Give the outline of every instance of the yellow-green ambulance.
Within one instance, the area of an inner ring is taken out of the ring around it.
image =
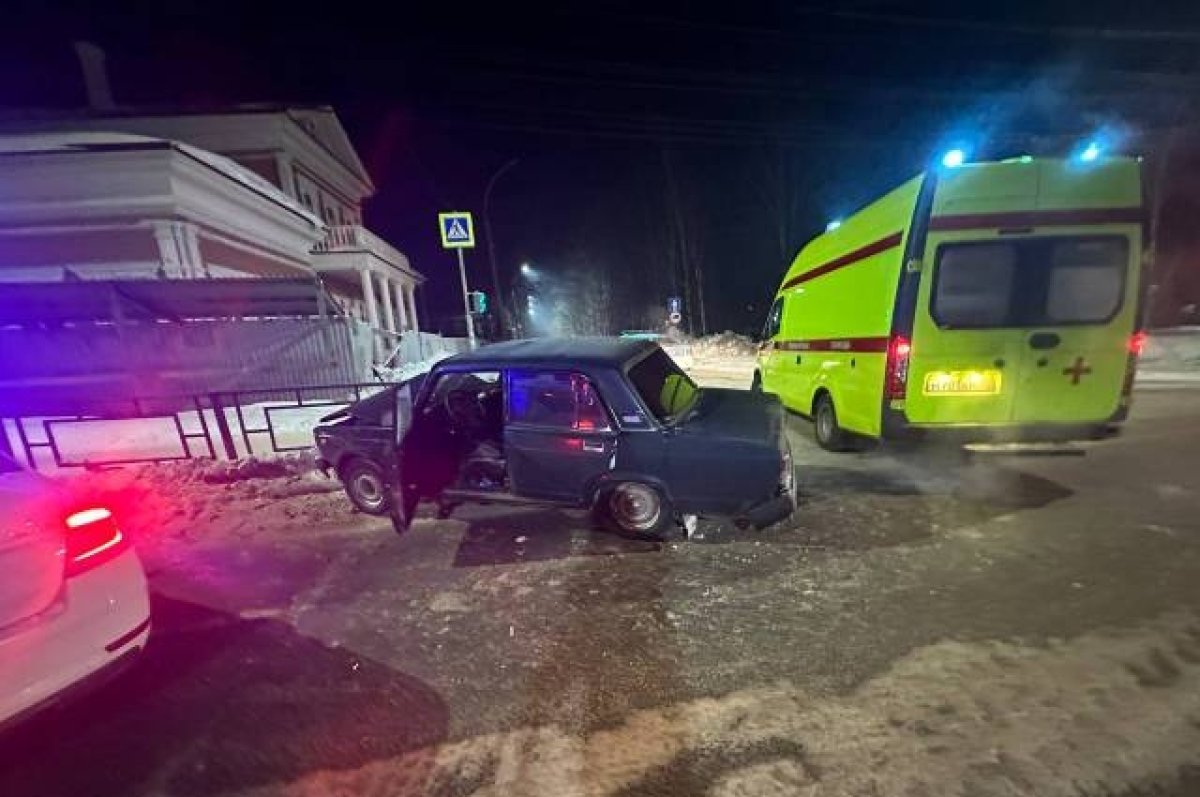
[[[1131,158],[1039,159],[1026,157],[929,171],[900,186],[807,244],[787,271],[770,311],[754,377],[754,387],[777,394],[788,408],[814,418],[817,442],[833,451],[853,446],[856,437],[894,439],[945,436],[963,440],[1068,440],[1104,435],[1127,415],[1136,359],[1142,339],[1138,321],[1143,237],[1142,195],[1139,162]]]

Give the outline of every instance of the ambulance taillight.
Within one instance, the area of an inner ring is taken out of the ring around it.
[[[1137,363],[1143,352],[1147,341],[1148,335],[1144,329],[1133,332],[1127,343],[1128,355],[1121,393],[1123,404],[1128,405],[1133,389],[1136,377]]]
[[[1128,344],[1128,350],[1131,355],[1136,358],[1141,356],[1144,350],[1148,336],[1145,330],[1137,330],[1130,338]]]
[[[885,388],[885,398],[892,400],[905,398],[911,350],[911,342],[904,336],[894,336],[889,342],[887,353]]]

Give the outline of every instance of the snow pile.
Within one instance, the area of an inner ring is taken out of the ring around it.
[[[848,696],[819,697],[786,683],[749,688],[718,698],[698,700],[634,713],[623,722],[579,737],[553,725],[527,728],[450,743],[352,769],[313,772],[288,785],[289,795],[462,793],[485,797],[555,794],[560,797],[631,794],[792,795],[1036,794],[1048,797],[1125,793],[1172,781],[1181,767],[1200,761],[1200,624],[1191,613],[1178,613],[1136,629],[1094,633],[1041,646],[995,641],[969,643],[948,641],[918,649]]]
[[[281,530],[289,534],[302,534],[316,524],[342,522],[349,518],[353,508],[341,491],[341,483],[315,470],[312,455],[302,454],[268,458],[251,458],[231,462],[202,459],[112,468],[93,472],[76,470],[57,478],[69,491],[112,508],[122,526],[142,552],[153,555],[179,541],[229,536],[247,537],[258,533],[278,537]]]
[[[749,389],[756,361],[757,344],[748,337],[727,331],[723,333],[690,340],[680,345],[666,347],[676,361],[700,386]]]
[[[388,383],[402,382],[428,372],[439,362],[451,356],[456,352],[446,351],[424,360],[404,363],[397,367],[377,366],[374,369],[379,378]]]
[[[757,344],[749,337],[729,331],[696,339],[691,342],[692,355],[698,360],[724,360],[748,358],[753,358],[757,352]]]
[[[1191,381],[1200,380],[1200,327],[1188,326],[1153,331],[1149,336],[1138,367],[1138,381]]]

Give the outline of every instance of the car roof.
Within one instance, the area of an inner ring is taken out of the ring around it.
[[[516,365],[525,367],[558,368],[565,366],[620,367],[659,346],[653,341],[627,338],[603,337],[579,337],[517,340],[487,345],[470,352],[462,353],[442,361],[438,366],[494,368]]]

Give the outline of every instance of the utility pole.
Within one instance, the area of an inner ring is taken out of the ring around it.
[[[464,304],[466,327],[468,335],[469,345],[471,349],[476,348],[476,338],[471,305],[465,267],[465,260],[462,248],[457,248],[456,251],[458,261]]]
[[[501,286],[493,232],[490,217],[490,204],[492,192],[500,177],[520,163],[520,158],[513,158],[501,166],[491,177],[486,186],[483,197],[483,219],[493,286],[493,292],[500,310],[501,320],[508,337],[516,337],[513,322],[514,315],[504,297]]]

